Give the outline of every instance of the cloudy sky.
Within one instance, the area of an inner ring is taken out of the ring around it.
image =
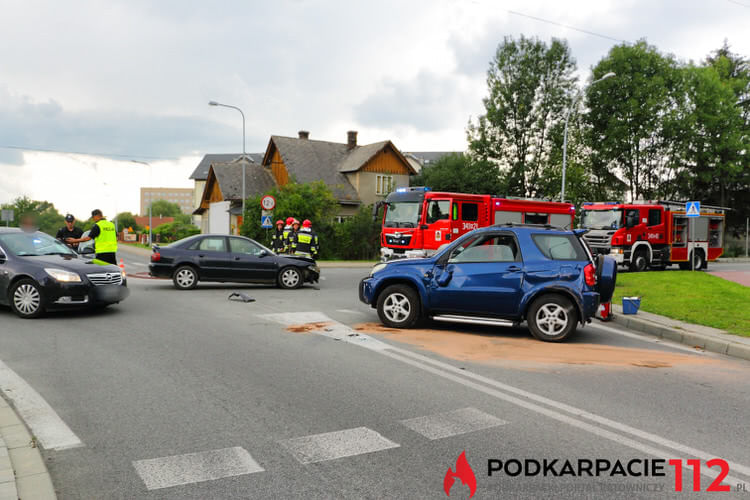
[[[263,151],[271,134],[295,136],[299,129],[310,130],[311,138],[344,142],[347,130],[358,129],[360,144],[390,139],[402,150],[464,150],[467,120],[481,113],[487,64],[504,35],[567,38],[578,64],[580,81],[617,40],[633,41],[642,38],[681,59],[698,61],[727,39],[735,52],[750,56],[750,0],[446,0],[310,1],[302,0],[248,1],[142,0],[1,1],[0,33],[0,203],[22,195],[53,201],[61,212],[72,212],[82,217],[98,206],[110,215],[117,211],[138,211],[140,186],[193,187],[188,177],[204,153],[240,152],[242,138],[239,112],[207,106],[209,99],[236,105],[246,111],[248,152]]]

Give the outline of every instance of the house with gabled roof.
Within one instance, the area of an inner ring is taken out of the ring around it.
[[[290,182],[305,183],[322,180],[332,191],[339,204],[338,220],[354,215],[361,205],[368,205],[384,199],[387,194],[399,187],[409,186],[409,176],[416,173],[413,166],[391,141],[387,140],[361,146],[357,144],[357,131],[348,131],[346,143],[314,140],[309,138],[309,132],[300,131],[297,137],[271,136],[265,152],[256,163],[247,163],[246,193],[248,197],[263,193],[274,186],[282,186]],[[211,224],[206,216],[213,207],[231,214],[230,229],[239,227],[242,219],[237,217],[241,203],[241,164],[236,157],[229,162],[221,155],[215,155],[215,162],[207,154],[201,164],[208,162],[205,182],[194,215],[202,215],[201,227],[204,232],[216,232],[217,223]],[[197,181],[203,171],[199,165],[192,177]],[[222,231],[227,226],[222,221],[221,225]]]
[[[270,170],[277,184],[283,185],[293,180],[301,183],[323,180],[333,192],[340,205],[339,216],[344,217],[354,214],[360,205],[368,205],[381,200],[393,189],[409,186],[409,176],[417,173],[409,162],[390,140],[387,140],[361,146],[357,144],[357,131],[348,131],[346,143],[314,140],[310,139],[308,131],[300,131],[297,137],[271,136],[262,161],[263,165]]]

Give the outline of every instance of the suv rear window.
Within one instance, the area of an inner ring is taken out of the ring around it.
[[[586,261],[588,258],[577,237],[571,234],[533,234],[532,239],[537,247],[545,257],[552,260]]]

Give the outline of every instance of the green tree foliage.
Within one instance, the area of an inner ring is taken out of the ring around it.
[[[179,240],[200,233],[200,229],[194,225],[190,224],[185,224],[178,222],[169,223],[163,224],[157,227],[152,231],[154,235],[159,235],[159,242],[170,242]]]
[[[1,209],[9,209],[14,210],[14,220],[8,224],[12,227],[18,227],[21,217],[25,215],[30,215],[34,217],[40,230],[53,236],[57,233],[58,229],[64,225],[64,216],[60,214],[52,203],[45,201],[32,200],[25,196],[16,199],[11,204],[3,204]]]
[[[371,205],[360,207],[355,216],[346,219],[343,223],[334,225],[334,240],[328,243],[334,256],[341,259],[356,260],[366,260],[378,258],[380,250],[381,217],[373,217]]]
[[[183,214],[179,205],[179,204],[171,202],[164,200],[157,200],[151,203],[151,210],[152,216],[157,217],[176,217]]]
[[[563,117],[575,91],[575,62],[566,41],[553,39],[549,45],[539,39],[522,37],[517,40],[507,36],[499,46],[489,68],[487,80],[489,95],[484,99],[485,113],[479,117],[476,123],[470,123],[467,131],[471,155],[478,160],[499,166],[502,177],[503,190],[507,195],[522,196],[544,196],[540,188],[540,183],[554,166],[550,158],[551,151],[562,131]]]
[[[332,254],[330,242],[334,239],[333,220],[339,206],[330,188],[322,180],[305,184],[291,183],[273,188],[266,193],[272,195],[276,200],[276,206],[273,212],[273,222],[279,219],[284,220],[288,217],[294,217],[301,222],[306,219],[311,220],[314,229],[320,236],[323,258]],[[245,215],[241,229],[241,234],[254,239],[266,245],[270,244],[270,231],[260,227],[261,211],[260,200],[262,196],[258,195],[247,199]]]
[[[135,217],[132,213],[128,212],[121,212],[114,218],[117,222],[118,229],[121,231],[126,228],[131,228],[135,231],[139,231],[142,229],[137,225]]]
[[[593,69],[592,79],[597,79],[609,72],[614,72],[617,76],[588,87],[587,100],[589,111],[586,116],[590,131],[588,138],[598,163],[621,172],[628,185],[629,194],[632,199],[657,197],[666,195],[674,180],[674,164],[679,148],[679,137],[684,127],[681,122],[684,99],[681,75],[677,63],[672,56],[664,55],[643,40],[633,44],[615,45],[609,52]]]
[[[453,153],[444,156],[432,165],[425,166],[419,174],[411,179],[410,184],[414,186],[427,186],[436,191],[462,192],[466,193],[489,194],[501,193],[503,187],[500,179],[498,167],[488,161],[473,158],[467,155]]]

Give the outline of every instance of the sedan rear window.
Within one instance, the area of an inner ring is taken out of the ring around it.
[[[586,261],[588,258],[577,237],[571,234],[533,234],[532,239],[537,247],[545,257],[552,260]]]

